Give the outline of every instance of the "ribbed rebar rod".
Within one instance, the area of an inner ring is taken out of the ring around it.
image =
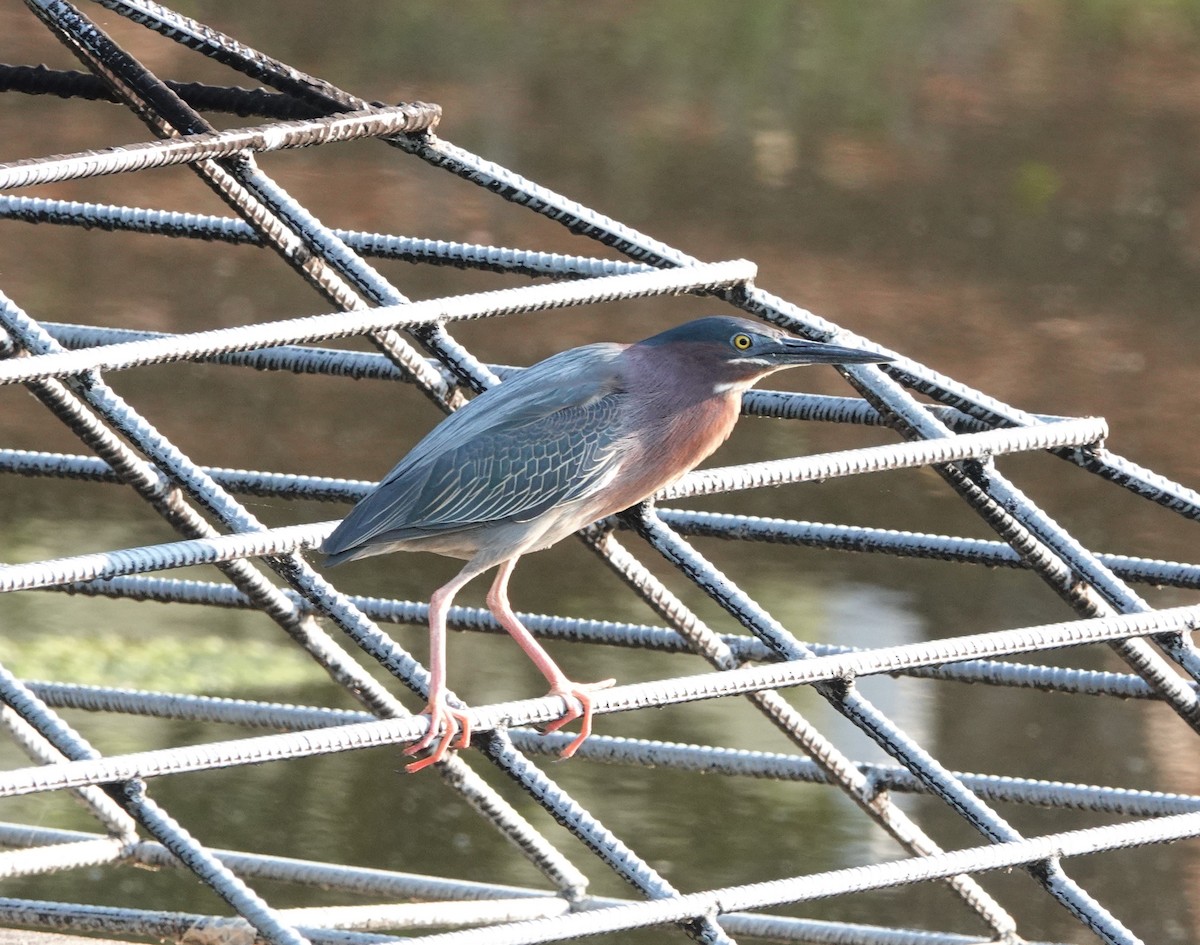
[[[298,102],[290,96],[263,90],[166,80],[165,84],[192,107],[201,110],[230,112],[243,117],[255,116],[281,119],[316,118],[324,113]],[[78,71],[51,69],[42,64],[31,66],[0,64],[0,91],[14,91],[34,95],[45,95],[120,103],[121,99],[113,90],[95,75]]]
[[[833,783],[911,855],[940,852],[940,846],[888,796],[874,789],[856,765],[794,707],[772,690],[756,690],[747,694],[749,702],[791,742],[808,754]],[[718,671],[727,671],[741,665],[733,650],[608,532],[589,529],[584,539],[632,590],[641,596],[688,641],[689,647]],[[999,937],[1009,936],[1015,932],[1015,920],[972,877],[956,876],[947,881],[956,894]]]
[[[255,351],[226,353],[204,358],[206,362],[250,367],[256,370],[277,371],[391,381],[412,379],[381,354],[326,347],[280,345]],[[742,414],[756,417],[879,426],[882,422],[876,410],[861,398],[789,392],[755,388],[742,395]],[[77,349],[128,341],[170,337],[169,333],[129,329],[44,322],[43,327],[66,348]],[[977,432],[986,427],[948,408],[935,406],[929,408],[951,426],[964,432]],[[511,365],[487,364],[488,369],[502,379],[513,377],[525,369]],[[1070,418],[1044,415],[1044,422],[1056,422]],[[432,370],[444,369],[438,360],[428,359]]]
[[[260,496],[314,500],[356,502],[377,485],[371,481],[202,466],[203,471],[232,493]],[[19,475],[77,479],[96,482],[113,483],[122,481],[107,462],[96,457],[79,455],[7,449],[0,449],[0,471]],[[169,479],[151,467],[149,471],[153,478],[165,486],[169,485]]]
[[[383,355],[337,348],[293,345],[276,345],[265,349],[219,353],[196,359],[211,363],[250,367],[256,370],[275,371],[392,381],[411,381],[412,377]],[[747,416],[779,419],[880,426],[882,422],[875,408],[861,398],[780,391],[755,388],[742,395],[742,413]],[[129,329],[44,322],[43,327],[66,348],[78,349],[129,341],[171,337],[169,333]],[[933,405],[928,408],[949,425],[964,432],[978,432],[986,427],[950,408]],[[500,364],[485,364],[489,371],[506,380],[525,368]],[[440,361],[426,359],[432,371],[445,370]],[[1070,418],[1046,415],[1039,418],[1047,422],[1056,422]],[[623,274],[616,270],[599,275]],[[0,354],[6,342],[0,337]],[[1057,455],[1073,450],[1054,450]]]
[[[688,497],[874,472],[976,459],[1017,452],[1096,442],[1107,435],[1107,425],[1102,418],[1082,418],[1025,428],[1015,428],[957,435],[935,440],[921,440],[736,466],[711,468],[691,472],[659,492],[656,498],[666,501]]]
[[[1010,546],[998,541],[888,529],[687,510],[659,508],[658,513],[662,520],[684,536],[790,544],[845,551],[887,554],[983,565],[989,567],[1027,567],[1019,556]],[[1161,586],[1200,589],[1200,565],[1098,552],[1096,558],[1124,579]]]
[[[144,783],[137,777],[106,779],[107,790],[119,805],[262,934],[268,941],[277,945],[305,945],[306,939],[278,917],[274,909],[200,845],[184,828],[147,796]],[[96,764],[102,760],[93,747],[66,724],[4,667],[0,665],[0,699],[19,715],[68,760],[39,769],[47,770],[78,764]]]
[[[139,936],[205,945],[219,945],[233,941],[256,941],[252,926],[242,921],[210,915],[12,898],[0,896],[0,921],[9,926],[23,926],[64,932],[101,934],[108,938]],[[320,945],[377,945],[401,941],[392,936],[297,927],[307,940]]]
[[[804,945],[996,945],[996,938],[958,933],[851,923],[833,922],[749,913],[725,913],[717,920],[732,933],[773,942],[795,942]],[[1021,939],[1022,945],[1052,945],[1047,942]]]
[[[203,359],[206,363],[248,367],[258,371],[287,371],[292,373],[390,381],[412,381],[411,376],[383,354],[326,347],[282,345],[270,348],[243,352],[230,352]],[[168,337],[168,333],[74,325],[44,322],[43,327],[67,349],[77,349],[126,341]],[[503,378],[521,369],[492,364],[493,371]],[[433,372],[446,370],[436,359],[424,359]]]
[[[440,321],[478,318],[634,298],[690,292],[710,292],[733,283],[740,283],[755,277],[756,265],[742,260],[698,266],[694,269],[630,274],[591,279],[578,282],[528,286],[412,302],[408,304],[258,323],[231,328],[175,335],[168,338],[126,342],[93,349],[60,352],[0,362],[0,383],[26,382],[40,378],[61,377],[93,371],[120,370],[142,365],[175,361],[227,352],[298,342],[347,337],[398,326],[414,327]]]
[[[212,853],[241,875],[343,890],[359,895],[457,902],[496,899],[550,899],[549,892],[508,885],[457,880],[369,868],[336,865],[296,859],[216,849]],[[731,933],[764,936],[782,942],[827,942],[839,945],[964,945],[969,942],[984,942],[980,937],[754,914],[729,913],[721,917],[721,924]],[[40,844],[82,842],[98,838],[94,834],[0,823],[0,846],[21,847]],[[28,900],[0,899],[0,916],[12,922],[19,903],[25,903],[24,922],[54,928],[56,918],[70,923],[86,916],[97,916],[92,907],[57,904],[40,919],[33,919],[38,903]],[[178,863],[160,844],[144,840],[132,846],[130,858],[151,868],[178,867]],[[632,900],[593,896],[578,908],[597,909],[627,904]],[[134,918],[160,914],[130,911]],[[106,913],[111,918],[120,913]]]
[[[137,823],[105,792],[95,787],[85,787],[74,792],[76,796],[105,828],[111,837],[126,843],[137,839]],[[0,705],[0,722],[30,760],[43,765],[59,763],[64,757],[38,730],[8,705]]]
[[[797,755],[619,737],[594,735],[578,749],[575,756],[602,763],[649,767],[669,767],[679,770],[739,777],[831,784],[830,777],[815,760]],[[955,771],[953,775],[981,796],[1000,801],[1052,808],[1083,810],[1146,817],[1200,811],[1200,795],[1152,791]],[[856,761],[852,764],[875,789],[927,795],[928,787],[902,766]],[[531,754],[550,754],[560,749],[570,737],[556,733],[543,735],[527,730],[512,730],[514,743]]]
[[[372,715],[361,711],[39,681],[25,681],[28,688],[51,707],[141,715],[150,717],[295,731],[374,720]],[[575,756],[605,763],[657,767],[754,778],[830,783],[829,775],[811,759],[786,754],[595,735],[578,748]],[[1117,813],[1132,816],[1154,816],[1200,810],[1200,796],[972,773],[955,772],[955,776],[981,795],[996,800],[1042,806]],[[913,793],[925,793],[926,787],[903,767],[864,762],[851,762],[877,788]],[[542,735],[526,730],[513,730],[509,735],[524,753],[549,756],[560,751],[572,737],[555,733]]]
[[[287,908],[280,910],[284,916],[302,927],[335,928],[342,930],[389,930],[393,935],[396,930],[416,930],[434,928],[459,928],[483,926],[565,914],[571,911],[571,904],[562,899],[521,897],[513,900],[490,899],[471,902],[387,903],[359,905]]]
[[[1092,447],[1068,457],[1082,467],[1140,496],[1193,520],[1200,521],[1200,493],[1104,448]]]
[[[24,684],[51,708],[136,715],[165,719],[195,721],[288,731],[298,731],[373,720],[378,717],[365,711],[198,695],[25,679]]]
[[[1159,699],[1159,694],[1137,675],[1011,661],[965,660],[957,663],[900,671],[916,677],[1126,699]],[[673,628],[527,613],[518,616],[535,635],[552,639],[612,646],[644,648],[667,653],[693,652],[691,645]],[[92,582],[63,585],[51,589],[86,595],[227,607],[252,607],[252,603],[234,588],[214,583],[135,576],[119,576]],[[349,596],[348,600],[373,621],[425,626],[428,622],[428,603],[359,596]],[[750,635],[725,633],[716,635],[738,662],[779,659],[760,640]],[[494,617],[486,609],[455,606],[448,611],[448,626],[461,630],[503,633]],[[854,647],[814,642],[807,644],[819,655],[857,651]],[[299,606],[312,611],[312,604],[291,590],[285,591]]]
[[[1200,626],[1200,604],[1157,611],[1005,630],[848,653],[827,655],[614,687],[593,695],[596,715],[739,695],[762,690],[850,679],[862,675],[888,674],[910,667],[1015,652],[1030,652],[1174,630],[1189,630]],[[89,761],[65,763],[48,768],[20,769],[0,774],[0,796],[5,796],[146,777],[351,750],[414,740],[428,728],[428,718],[420,717],[347,724],[291,734],[256,736],[233,741],[137,753]],[[473,731],[485,732],[501,726],[540,724],[560,717],[564,708],[561,696],[542,697],[475,707],[467,710]]]
[[[102,933],[110,937],[137,935],[215,945],[238,939],[247,926],[226,918],[196,914],[74,904],[5,897],[0,898],[0,922],[64,932]],[[800,945],[987,945],[996,941],[962,934],[746,913],[733,912],[720,915],[719,922],[727,931],[779,942],[794,942]],[[298,927],[314,942],[323,945],[389,945],[414,939],[303,926]],[[600,909],[624,905],[627,901],[609,900],[593,908]],[[1064,945],[1038,941],[1025,945]]]
[[[542,889],[447,878],[392,870],[326,863],[317,861],[212,848],[211,852],[233,871],[244,877],[323,888],[331,888],[361,896],[450,902],[503,898],[561,899],[555,893]],[[98,839],[98,834],[0,822],[0,846],[18,848],[49,844],[64,844]],[[132,844],[128,852],[130,861],[152,868],[181,868],[181,863],[160,843],[142,840]]]
[[[186,540],[159,545],[110,551],[30,563],[0,566],[0,593],[62,583],[202,564],[212,564],[239,558],[285,554],[299,549],[316,547],[337,523],[330,521],[313,525],[290,526],[254,532],[242,532],[210,538]]]
[[[10,880],[16,878],[97,866],[112,865],[125,859],[129,841],[113,838],[104,838],[95,840],[61,844],[51,844],[23,850],[0,852],[0,880]]]
[[[1028,567],[1010,546],[996,541],[899,530],[665,508],[657,510],[663,520],[682,535],[789,544],[854,552],[879,553],[1000,567]],[[358,501],[376,486],[370,481],[203,466],[204,471],[232,493],[283,498],[342,501]],[[19,475],[71,478],[102,482],[120,482],[109,465],[99,458],[79,455],[9,449],[0,449],[0,471]],[[1098,552],[1096,558],[1124,580],[1161,586],[1200,589],[1200,564],[1196,564]]]
[[[620,260],[405,236],[334,228],[331,232],[357,252],[365,256],[517,274],[563,278],[591,277],[652,270],[648,265]],[[82,226],[86,228],[226,242],[235,244],[262,245],[262,239],[251,226],[238,218],[147,208],[0,194],[0,218],[36,223]]]
[[[651,901],[475,931],[462,931],[428,936],[429,945],[529,945],[676,922],[689,917],[797,903],[941,878],[959,873],[990,871],[1034,864],[1049,858],[1077,856],[1173,841],[1200,835],[1200,814],[1190,813],[1152,820],[1089,828],[970,848],[926,857],[917,857],[753,884],[714,889],[657,902]]]
[[[232,157],[242,152],[266,152],[423,130],[432,126],[441,115],[437,105],[414,103],[325,118],[286,122],[206,134],[193,134],[156,142],[136,142],[112,148],[23,160],[0,164],[0,188],[9,189],[190,163],[201,160]]]
[[[857,673],[852,671],[839,675],[836,685],[818,685],[817,690],[841,713],[908,769],[992,842],[1020,840],[1020,834],[865,698],[852,683]],[[639,531],[653,546],[769,646],[790,660],[823,659],[797,640],[722,573],[661,522],[647,504],[630,514]],[[1035,879],[1072,914],[1103,939],[1111,943],[1134,943],[1138,939],[1062,871],[1058,864],[1046,862],[1031,872]],[[974,649],[966,655],[972,658],[987,655]],[[735,670],[722,676],[736,675],[744,670]],[[1068,625],[1078,627],[1083,621]]]

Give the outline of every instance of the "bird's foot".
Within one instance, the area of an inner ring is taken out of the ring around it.
[[[429,755],[406,766],[406,772],[414,773],[442,760],[449,748],[461,749],[467,747],[471,732],[469,718],[465,711],[452,708],[444,698],[433,699],[422,713],[430,715],[430,724],[425,734],[420,740],[404,749],[403,754],[408,755],[416,754],[434,745]]]
[[[550,690],[549,695],[562,697],[568,705],[568,710],[563,716],[543,727],[543,734],[554,732],[578,718],[582,718],[580,734],[560,752],[560,759],[570,758],[590,735],[592,728],[592,704],[591,693],[612,687],[615,683],[615,679],[608,679],[592,683],[575,683],[565,679]]]

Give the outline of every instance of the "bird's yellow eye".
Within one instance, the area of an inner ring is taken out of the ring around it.
[[[733,336],[731,340],[732,345],[737,349],[741,351],[745,351],[751,348],[753,343],[752,339],[749,335],[742,333],[738,333]]]

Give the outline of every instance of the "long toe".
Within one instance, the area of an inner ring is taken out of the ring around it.
[[[593,705],[591,693],[609,688],[615,684],[615,679],[609,679],[597,682],[584,684],[568,682],[564,685],[554,687],[549,694],[560,696],[566,701],[568,708],[564,715],[543,727],[543,733],[554,732],[576,719],[581,719],[580,733],[560,752],[560,758],[566,759],[571,757],[591,734]]]
[[[406,766],[406,772],[414,773],[439,762],[443,759],[450,747],[461,749],[468,745],[471,733],[469,716],[464,712],[453,708],[443,699],[429,705],[425,711],[430,717],[430,725],[424,736],[418,741],[404,749],[403,754],[408,755],[416,754],[433,745],[432,751],[425,757]]]

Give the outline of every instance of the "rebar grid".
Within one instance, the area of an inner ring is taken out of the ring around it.
[[[674,923],[698,941],[721,942],[741,934],[795,942],[930,943],[1019,940],[1015,921],[974,875],[1017,865],[1103,942],[1141,941],[1062,869],[1061,858],[1200,836],[1200,797],[950,771],[857,691],[860,675],[899,674],[1160,701],[1194,729],[1200,728],[1200,659],[1190,641],[1200,606],[1153,610],[1125,581],[1200,587],[1200,565],[1092,553],[997,471],[995,456],[1044,449],[1189,519],[1200,518],[1200,495],[1106,451],[1103,420],[1028,415],[899,355],[892,366],[843,369],[863,400],[752,391],[745,399],[746,414],[891,426],[908,442],[692,473],[657,498],[671,499],[917,466],[934,467],[1003,540],[991,541],[645,507],[585,531],[583,542],[659,615],[665,627],[529,615],[533,632],[562,639],[703,655],[715,671],[616,687],[595,696],[598,715],[744,694],[804,755],[594,737],[578,753],[593,761],[836,785],[910,856],[885,863],[684,895],[530,760],[563,742],[522,728],[558,717],[562,701],[551,697],[470,708],[476,749],[648,902],[620,902],[587,895],[587,878],[552,838],[535,828],[458,756],[438,766],[444,780],[537,867],[551,890],[488,886],[215,850],[189,834],[148,795],[144,779],[415,741],[426,727],[360,664],[356,647],[419,695],[428,675],[377,623],[424,621],[423,603],[346,597],[311,568],[300,553],[317,545],[334,522],[267,529],[233,496],[254,494],[342,502],[360,497],[370,483],[200,466],[108,387],[103,373],[190,360],[347,377],[412,381],[445,410],[517,369],[482,362],[446,332],[449,322],[663,294],[703,293],[810,337],[883,350],[753,286],[754,265],[743,261],[705,264],[436,137],[437,105],[372,105],[154,3],[100,0],[102,5],[278,90],[270,94],[179,85],[157,78],[67,2],[27,0],[27,5],[93,74],[82,78],[29,69],[16,76],[25,89],[121,101],[160,139],[103,151],[0,164],[0,183],[12,187],[187,163],[238,215],[238,219],[0,195],[0,218],[268,246],[339,310],[329,314],[175,336],[45,323],[0,294],[0,383],[25,384],[96,456],[0,450],[0,472],[129,485],[180,533],[181,541],[0,567],[0,591],[52,590],[92,596],[262,610],[365,708],[352,711],[21,681],[0,668],[0,719],[36,765],[0,775],[0,795],[75,791],[101,823],[102,835],[0,825],[0,877],[129,862],[189,868],[241,918],[0,899],[0,921],[40,927],[175,937],[248,931],[272,943],[394,941],[373,931],[486,926],[432,936],[437,942],[541,942]],[[805,644],[687,543],[692,534],[1032,569],[1077,612],[1073,621],[860,650]],[[373,136],[629,256],[631,262],[329,229],[254,165],[251,152],[334,143]],[[924,881],[945,881],[985,931],[979,936],[812,921],[744,912]],[[284,730],[210,744],[103,757],[61,720],[55,707]],[[548,283],[411,303],[365,261],[367,255],[552,279]],[[633,529],[754,635],[716,634],[617,539],[616,528]],[[852,761],[775,691],[802,684],[813,687],[897,762],[885,765]],[[256,877],[319,885],[431,903],[290,911],[273,907],[248,885]],[[891,790],[938,796],[983,836],[981,845],[948,854],[890,798]],[[990,804],[998,800],[1120,815],[1119,823],[1025,839]],[[1111,643],[1133,673],[1098,673],[997,659],[1096,642]],[[204,106],[291,119],[219,133],[193,109]],[[195,564],[218,564],[228,584],[140,576]],[[312,347],[314,340],[368,336],[379,355]],[[495,632],[490,615],[456,607],[452,625]],[[345,648],[317,624],[320,616],[351,639]]]

